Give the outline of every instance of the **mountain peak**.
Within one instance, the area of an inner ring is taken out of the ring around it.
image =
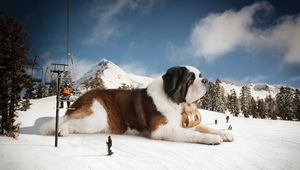
[[[133,86],[137,88],[140,87],[145,87],[154,79],[148,78],[150,77],[138,76],[128,73],[127,73],[121,68],[117,65],[110,61],[106,59],[101,59],[98,63],[98,64],[93,67],[78,80],[76,84],[79,86],[82,86],[83,82],[95,76],[96,73],[99,72],[102,79],[103,79],[105,87],[108,88],[117,88],[124,84]]]
[[[104,58],[102,59],[98,62],[99,67],[100,66],[104,66],[105,65],[112,64],[112,62]]]
[[[102,59],[101,59],[95,67],[94,69],[100,70],[102,72],[108,69],[110,69],[116,72],[119,72],[123,74],[125,73],[123,69],[122,69],[117,65],[115,64],[111,61],[104,58]]]

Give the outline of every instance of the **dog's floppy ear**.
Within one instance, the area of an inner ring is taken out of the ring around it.
[[[185,98],[186,92],[184,92],[180,84],[180,80],[181,81],[183,76],[188,72],[187,68],[183,67],[173,67],[169,69],[168,69],[166,73],[162,76],[163,80],[163,86],[164,90],[169,97],[175,102],[179,104],[180,103],[185,101]]]

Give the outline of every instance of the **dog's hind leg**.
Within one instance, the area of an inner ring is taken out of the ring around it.
[[[73,115],[83,115],[85,114],[87,116],[72,116],[72,115],[68,116],[67,120],[61,125],[59,132],[60,136],[66,136],[71,133],[90,133],[107,132],[108,127],[107,118],[107,113],[103,106],[96,100],[94,100],[91,106],[89,114],[81,113],[74,113]],[[81,110],[77,111],[80,112],[80,111]]]

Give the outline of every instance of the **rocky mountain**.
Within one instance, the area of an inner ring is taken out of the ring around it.
[[[103,59],[98,62],[98,64],[93,67],[78,80],[76,81],[76,85],[80,87],[81,87],[84,81],[90,79],[90,77],[95,77],[96,72],[99,72],[102,79],[106,88],[114,89],[119,87],[123,84],[124,84],[135,87],[136,88],[142,88],[147,86],[153,79],[149,77],[141,76],[139,76],[129,73],[126,72],[118,66],[109,60]]]
[[[258,99],[256,98],[264,99],[267,95],[271,95],[273,98],[275,97],[277,93],[279,93],[281,85],[270,85],[266,83],[260,83],[254,84],[252,83],[247,86],[250,87],[252,97],[253,95],[254,99]],[[230,93],[230,92],[233,88],[239,96],[240,93],[242,88],[242,86],[237,85],[232,82],[224,80],[221,80],[221,84],[224,88],[225,94],[225,96]]]

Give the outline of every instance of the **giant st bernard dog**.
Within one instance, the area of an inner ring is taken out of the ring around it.
[[[86,93],[76,100],[71,106],[72,110],[68,110],[64,116],[60,118],[59,135],[66,136],[71,133],[95,133],[99,132],[121,134],[134,131],[141,135],[147,136],[153,139],[207,144],[219,144],[223,142],[234,141],[231,134],[212,129],[204,126],[200,124],[192,128],[186,128],[182,126],[182,113],[184,108],[198,100],[206,94],[207,80],[202,77],[198,69],[190,66],[180,66],[168,69],[166,73],[155,80],[144,89],[124,90],[113,89],[109,90],[92,90]],[[53,121],[43,125],[40,130],[41,134],[54,134],[54,125]]]

